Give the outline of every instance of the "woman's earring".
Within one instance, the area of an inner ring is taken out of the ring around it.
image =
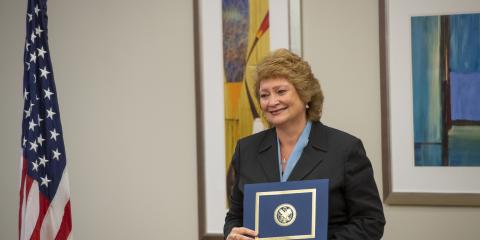
[[[309,105],[307,103],[305,107],[307,109],[309,109]]]

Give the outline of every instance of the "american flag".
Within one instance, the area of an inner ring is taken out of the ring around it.
[[[71,233],[72,225],[71,216],[69,184],[66,163],[66,158],[56,90],[54,82],[52,67],[47,40],[47,5],[46,0],[28,0],[26,20],[26,40],[24,52],[24,69],[23,92],[24,104],[22,124],[22,141],[21,174],[19,216],[19,239],[38,239],[42,240],[59,239],[72,239]]]

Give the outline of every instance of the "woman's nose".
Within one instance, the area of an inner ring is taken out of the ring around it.
[[[274,106],[278,104],[278,102],[279,102],[277,97],[273,95],[273,96],[270,97],[268,103],[269,106]]]

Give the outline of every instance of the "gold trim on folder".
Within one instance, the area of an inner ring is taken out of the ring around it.
[[[311,193],[312,201],[312,209],[311,231],[310,235],[296,235],[277,237],[273,237],[261,238],[257,237],[254,239],[263,240],[279,240],[296,239],[315,238],[316,203],[316,191],[315,187],[310,189],[288,190],[280,191],[256,192],[255,209],[255,231],[259,233],[259,205],[260,197],[264,196],[279,195],[293,194],[306,193]]]

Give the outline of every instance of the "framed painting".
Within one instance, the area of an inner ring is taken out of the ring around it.
[[[380,29],[380,56],[382,129],[383,181],[384,202],[388,204],[476,206],[480,206],[480,8],[480,2],[468,0],[379,0]]]
[[[223,225],[229,202],[228,196],[233,177],[230,165],[231,158],[237,140],[242,137],[264,129],[267,124],[261,116],[251,76],[257,62],[272,50],[280,48],[287,48],[301,56],[301,41],[300,0],[201,0],[194,1],[195,35],[195,58],[196,92],[198,186],[199,230],[199,239],[223,239]]]

